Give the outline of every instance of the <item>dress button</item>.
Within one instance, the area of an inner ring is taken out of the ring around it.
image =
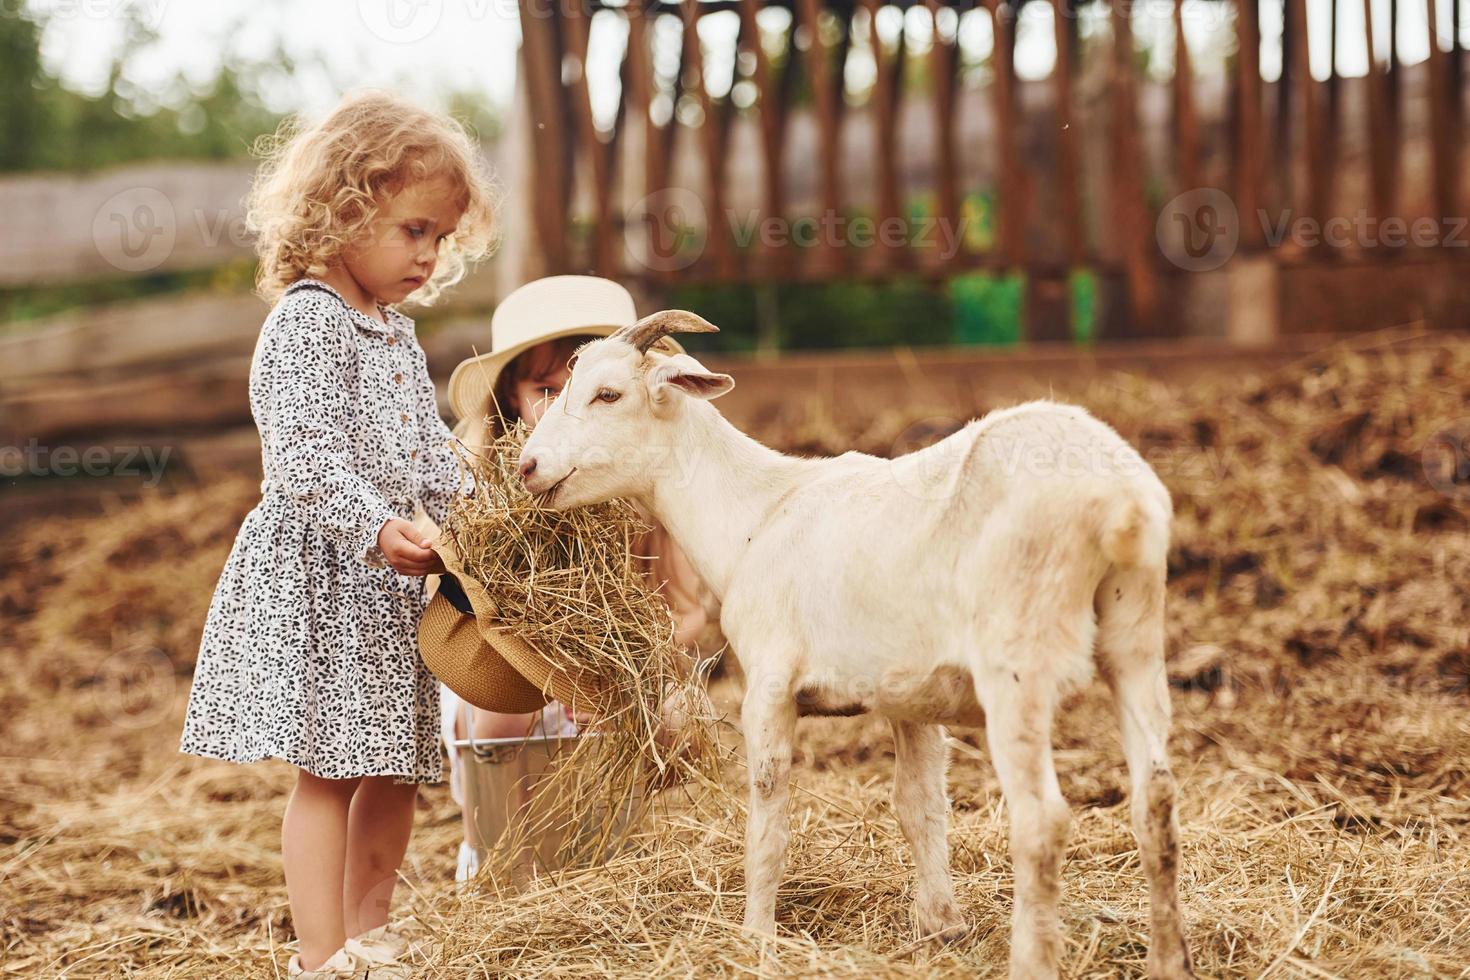
[[[396,335],[389,335],[386,342],[390,345],[394,345],[397,343],[397,339]]]
[[[401,413],[400,416],[401,421],[405,423],[409,422],[409,416],[405,413]]]
[[[415,449],[411,451],[410,458],[412,459],[416,459],[418,451],[415,447]]]
[[[401,384],[403,380],[403,377],[401,373],[395,373],[394,378],[395,383]]]

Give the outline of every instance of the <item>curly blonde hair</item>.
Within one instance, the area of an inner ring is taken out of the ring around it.
[[[497,190],[487,167],[465,128],[452,118],[419,107],[387,93],[369,90],[349,95],[322,121],[307,128],[298,117],[287,119],[276,132],[257,141],[254,151],[263,158],[247,202],[246,225],[256,236],[258,294],[273,303],[290,283],[307,276],[321,277],[376,218],[384,197],[424,179],[446,178],[457,188],[457,203],[464,211],[455,233],[443,242],[433,276],[413,295],[413,303],[427,306],[464,275],[469,265],[491,254],[496,244],[495,206]]]

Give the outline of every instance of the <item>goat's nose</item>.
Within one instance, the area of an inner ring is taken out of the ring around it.
[[[519,474],[522,480],[528,479],[536,470],[537,466],[537,462],[534,457],[522,459],[519,468]]]

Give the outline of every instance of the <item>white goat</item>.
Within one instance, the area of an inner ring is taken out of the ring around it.
[[[1132,822],[1150,892],[1152,939],[1147,970],[1159,978],[1193,975],[1177,901],[1175,787],[1166,750],[1171,711],[1164,667],[1165,564],[1172,503],[1166,489],[1137,453],[1109,427],[1075,406],[1038,401],[990,414],[926,449],[892,460],[851,452],[829,459],[790,457],[757,443],[730,424],[708,401],[732,389],[733,380],[684,355],[670,357],[648,350],[664,333],[718,329],[690,312],[665,310],[579,350],[570,380],[525,444],[519,469],[526,486],[553,507],[568,508],[620,496],[638,500],[665,525],[722,603],[721,625],[747,677],[742,716],[750,778],[745,926],[774,933],[776,892],[789,841],[787,806],[794,726],[799,714],[881,713],[891,721],[896,744],[895,811],[916,863],[914,916],[919,933],[953,940],[967,932],[953,892],[948,860],[945,725],[985,725],[988,745],[1008,808],[1015,880],[1010,963],[1012,977],[1054,977],[1060,958],[1059,877],[1071,822],[1052,761],[1052,718],[1060,696],[1100,672],[1113,693],[1132,786]]]

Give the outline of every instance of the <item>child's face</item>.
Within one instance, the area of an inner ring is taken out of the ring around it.
[[[567,381],[569,374],[565,361],[556,360],[538,377],[523,377],[517,380],[513,389],[520,417],[531,429],[535,426]]]
[[[410,185],[381,201],[378,217],[368,231],[343,253],[343,266],[364,291],[380,303],[389,304],[401,301],[423,285],[433,275],[441,243],[454,232],[463,211],[455,203],[455,189],[447,179],[437,178]]]

